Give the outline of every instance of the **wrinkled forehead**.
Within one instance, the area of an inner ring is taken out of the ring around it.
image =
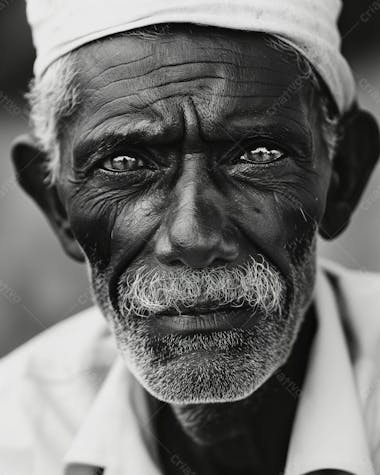
[[[255,117],[259,120],[292,122],[295,127],[303,127],[308,116],[312,88],[310,78],[300,70],[296,55],[287,53],[284,49],[274,46],[273,40],[263,34],[208,28],[194,27],[193,31],[180,31],[150,35],[125,34],[87,45],[79,50],[77,61],[82,98],[83,122],[94,134],[99,126],[103,129],[109,125],[113,128],[128,118],[145,121],[150,126],[159,121],[173,131],[173,124],[178,124],[185,105],[191,103],[204,130],[212,133],[214,125],[230,121],[240,122]]]

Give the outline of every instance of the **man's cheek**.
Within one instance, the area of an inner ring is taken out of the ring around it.
[[[126,264],[141,248],[142,244],[147,244],[156,227],[159,220],[155,204],[148,199],[130,200],[119,198],[115,193],[109,194],[99,193],[98,196],[84,195],[73,200],[70,209],[70,220],[74,234],[84,250],[90,262],[104,269],[110,266],[114,267],[121,262]]]
[[[294,187],[281,186],[266,192],[259,193],[247,191],[236,196],[231,200],[239,205],[234,211],[233,216],[239,227],[248,238],[250,246],[257,252],[261,252],[283,271],[285,275],[289,274],[291,261],[288,251],[297,239],[305,237],[307,241],[315,233],[316,223],[324,207],[318,205],[318,201],[311,198],[311,193],[302,193]]]
[[[299,236],[306,234],[321,220],[324,212],[325,202],[325,196],[324,189],[317,174],[308,172],[301,176],[302,180],[296,174],[288,176],[278,182],[273,190],[273,199],[272,203],[276,210],[277,215],[284,224],[283,230],[286,241],[292,240]]]
[[[115,210],[108,204],[104,197],[93,197],[85,193],[70,202],[69,217],[72,231],[74,235],[84,251],[90,263],[96,263],[104,266],[109,262],[110,256],[111,244],[112,224]]]
[[[311,232],[314,232],[323,214],[323,206],[320,206],[318,202],[309,200],[303,196],[298,195],[298,200],[293,200],[287,203],[283,203],[280,205],[281,211],[277,214],[281,215],[283,226],[283,240],[290,243],[297,240],[303,236],[310,235]]]
[[[141,254],[152,252],[152,246],[153,238],[162,220],[162,214],[157,209],[155,201],[148,198],[142,198],[137,201],[132,203],[125,203],[119,210],[112,226],[111,241],[111,259],[117,262],[123,262],[125,266],[129,265],[131,261]]]

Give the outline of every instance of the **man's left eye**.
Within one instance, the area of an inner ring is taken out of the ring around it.
[[[146,168],[145,162],[141,159],[136,157],[125,155],[121,155],[115,157],[109,158],[103,161],[102,168],[113,172],[122,172],[135,171],[142,168]]]
[[[257,147],[257,148],[250,150],[244,152],[239,158],[241,161],[256,164],[264,164],[273,162],[285,157],[284,153],[276,149],[272,149],[265,147]]]

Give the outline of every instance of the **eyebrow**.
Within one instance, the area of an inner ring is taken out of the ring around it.
[[[283,144],[288,144],[301,156],[306,156],[313,153],[314,145],[312,132],[308,124],[296,123],[289,124],[286,119],[271,121],[258,121],[259,123],[255,123],[255,118],[251,117],[241,121],[231,121],[227,124],[218,123],[218,135],[223,132],[224,136],[224,141],[236,142],[238,146],[246,141],[252,140],[258,138],[268,139],[273,141],[277,141]],[[221,140],[215,136],[214,141]]]
[[[130,146],[151,146],[180,144],[184,132],[180,127],[166,126],[145,120],[137,124],[130,124],[117,127],[113,124],[104,134],[83,140],[78,142],[73,151],[74,168],[79,171],[86,171],[94,164],[112,154]],[[240,120],[222,121],[215,123],[214,132],[205,137],[202,132],[202,139],[207,143],[235,143],[237,147],[245,141],[257,138],[262,138],[280,142],[284,144],[291,144],[291,148],[301,156],[310,155],[313,151],[313,138],[311,130],[307,125],[297,122],[289,124],[287,116],[280,120],[261,121],[260,117],[244,116]]]
[[[147,146],[152,145],[158,145],[174,143],[179,141],[178,132],[174,127],[164,127],[148,121],[142,121],[138,124],[123,125],[119,127],[112,125],[112,129],[108,128],[103,134],[91,138],[79,139],[77,145],[74,146],[73,154],[74,166],[76,169],[85,170],[98,160],[106,157],[116,150],[122,147],[143,145]]]

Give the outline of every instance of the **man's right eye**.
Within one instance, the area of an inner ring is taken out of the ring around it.
[[[130,156],[126,155],[121,155],[109,158],[108,158],[102,162],[102,168],[108,171],[121,173],[122,172],[133,172],[138,170],[142,168],[148,168],[145,162],[140,158]]]

